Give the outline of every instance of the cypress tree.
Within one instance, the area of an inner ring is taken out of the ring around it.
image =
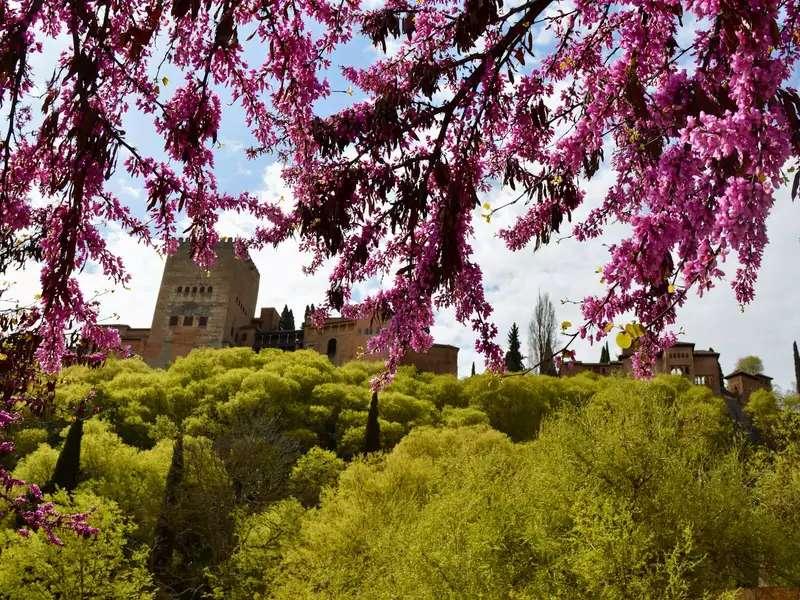
[[[292,311],[285,305],[281,313],[279,321],[279,329],[286,331],[295,329],[294,322],[294,317]]]
[[[364,453],[372,453],[380,450],[380,426],[378,418],[378,396],[377,392],[373,391],[368,414],[365,434]]]
[[[75,421],[71,424],[63,446],[57,459],[53,474],[49,481],[43,486],[42,491],[46,493],[52,493],[58,488],[66,490],[70,492],[76,488],[79,480],[80,468],[80,452],[83,429],[83,418],[77,417]]]
[[[608,342],[606,342],[601,351],[600,363],[601,363],[605,364],[610,362],[610,355],[608,346]]]
[[[150,568],[162,586],[168,586],[166,579],[176,545],[177,533],[174,528],[171,517],[178,508],[180,494],[184,473],[184,455],[183,434],[181,430],[175,439],[172,458],[165,484],[163,504],[155,528],[153,544],[150,556]]]
[[[473,360],[471,368],[471,376],[475,376],[476,374],[476,370],[475,363]]]
[[[508,339],[509,348],[505,356],[505,361],[506,369],[510,372],[518,372],[523,370],[523,358],[520,351],[519,329],[516,323],[513,323]]]
[[[795,374],[795,378],[796,391],[800,394],[800,354],[798,351],[798,346],[796,340],[793,343],[793,353]]]

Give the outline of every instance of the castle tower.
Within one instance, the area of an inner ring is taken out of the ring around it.
[[[199,347],[219,347],[237,345],[252,345],[252,340],[238,339],[245,334],[239,330],[250,324],[255,312],[260,275],[252,259],[241,260],[236,257],[232,238],[224,238],[216,245],[217,261],[210,271],[203,270],[192,261],[189,241],[182,240],[177,252],[167,258],[162,278],[149,337],[144,350],[144,358],[151,366],[164,367],[178,357],[188,354],[191,349]]]

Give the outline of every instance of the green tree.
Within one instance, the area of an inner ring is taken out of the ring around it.
[[[601,352],[600,363],[605,364],[610,363],[610,354],[608,346],[608,341],[603,346]]]
[[[287,331],[291,331],[295,330],[295,323],[293,314],[292,310],[289,309],[287,305],[285,305],[281,313],[279,321],[279,329]]]
[[[505,356],[505,362],[506,370],[510,372],[517,372],[522,371],[524,367],[523,362],[523,358],[520,351],[521,346],[519,336],[519,330],[517,324],[513,322],[508,338],[508,350]]]
[[[480,427],[414,430],[392,451],[380,457],[354,461],[341,475],[337,489],[323,498],[320,509],[304,514],[300,535],[284,547],[280,567],[271,568],[268,583],[276,599],[321,597],[359,599],[390,597],[427,598],[661,598],[673,600],[718,596],[725,591],[757,584],[759,576],[789,584],[797,567],[790,551],[799,538],[793,501],[780,501],[787,482],[763,477],[763,491],[756,491],[721,401],[708,391],[666,376],[651,383],[628,381],[607,383],[584,404],[566,406],[547,423],[538,439],[526,444],[515,445],[500,433]]]
[[[476,374],[476,370],[475,363],[473,360],[471,367],[471,371],[470,376],[475,376]]]
[[[764,369],[762,360],[758,356],[750,355],[741,358],[736,362],[735,370],[745,372],[754,375],[763,373]]]
[[[379,451],[381,447],[381,442],[380,437],[381,433],[379,419],[378,420],[379,412],[378,395],[377,391],[373,391],[369,407],[364,438],[364,453],[370,453]]]
[[[315,446],[299,459],[292,469],[289,482],[291,494],[306,507],[312,507],[318,505],[322,490],[328,487],[334,487],[340,474],[345,469],[345,463],[332,452]]]
[[[77,416],[75,420],[70,426],[66,438],[56,462],[54,471],[51,477],[41,490],[46,493],[51,493],[58,489],[63,489],[67,491],[72,491],[77,487],[80,475],[80,466],[81,444],[83,433],[83,419]]]
[[[793,343],[793,357],[795,376],[795,389],[798,394],[800,394],[800,352],[798,352],[798,346],[796,340]]]
[[[180,430],[174,442],[171,462],[164,490],[163,505],[156,524],[152,548],[149,559],[150,568],[163,589],[170,589],[173,583],[170,576],[170,571],[177,542],[178,533],[174,526],[173,517],[178,507],[184,473],[184,433]]]
[[[36,600],[132,599],[154,598],[154,586],[146,566],[147,546],[129,546],[128,535],[136,528],[112,500],[79,490],[71,498],[63,491],[53,496],[57,509],[66,513],[87,512],[89,524],[98,529],[96,535],[85,538],[68,531],[59,532],[63,545],[58,546],[48,542],[43,532],[32,532],[26,538],[11,529],[0,529],[0,546],[3,550],[0,565],[0,596],[7,600]]]

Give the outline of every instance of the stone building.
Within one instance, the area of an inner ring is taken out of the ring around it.
[[[762,374],[752,374],[741,370],[737,370],[725,377],[727,384],[727,389],[733,394],[740,398],[742,403],[746,404],[751,394],[758,389],[772,390],[772,386],[771,382],[772,378]]]
[[[109,325],[118,330],[123,343],[152,366],[163,367],[197,347],[250,346],[257,350],[268,347],[290,351],[302,348],[314,349],[327,355],[336,366],[358,358],[382,359],[380,355],[364,356],[367,340],[379,330],[369,319],[356,320],[340,318],[329,318],[321,329],[304,322],[301,329],[289,331],[279,329],[280,315],[274,307],[262,308],[255,318],[260,275],[251,259],[242,260],[235,256],[233,240],[225,237],[217,246],[217,261],[211,270],[203,270],[193,262],[188,241],[181,240],[178,251],[166,260],[151,328],[132,328],[125,324]],[[419,370],[457,375],[458,347],[435,343],[430,351],[423,354],[410,352],[403,362],[415,365]]]
[[[708,386],[715,395],[733,398],[743,405],[755,389],[771,389],[771,378],[764,375],[752,375],[739,371],[723,377],[718,354],[712,347],[707,350],[698,349],[693,342],[678,342],[658,355],[654,368],[654,372],[682,375],[690,379],[694,384]],[[630,350],[623,351],[618,360],[607,363],[574,361],[563,363],[560,375],[573,375],[580,372],[589,371],[603,375],[622,374],[631,375],[633,370],[631,360],[634,351]]]
[[[197,347],[218,347],[253,344],[253,337],[246,328],[251,322],[255,311],[260,277],[258,270],[251,259],[243,260],[236,257],[232,238],[224,238],[217,246],[217,261],[213,269],[205,271],[193,262],[188,242],[181,243],[176,253],[167,257],[148,339],[141,356],[152,366],[163,367]]]

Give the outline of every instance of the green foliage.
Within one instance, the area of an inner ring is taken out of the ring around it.
[[[447,407],[442,411],[442,419],[444,424],[448,427],[461,427],[475,425],[489,425],[489,418],[486,413],[478,409],[470,407],[465,408]]]
[[[573,377],[475,375],[464,380],[403,367],[372,408],[381,452],[364,455],[371,396],[370,383],[381,363],[355,362],[338,368],[316,352],[229,348],[196,350],[164,370],[151,369],[139,361],[111,360],[102,368],[69,367],[61,376],[54,409],[47,420],[32,418],[13,434],[20,451],[14,475],[43,485],[53,474],[69,417],[92,390],[100,415],[85,422],[80,448],[80,483],[75,491],[76,506],[98,505],[97,518],[111,518],[108,543],[97,554],[109,564],[87,566],[88,577],[104,577],[93,597],[151,597],[153,586],[143,565],[159,516],[175,537],[159,581],[162,595],[182,590],[218,598],[504,598],[710,598],[761,578],[778,585],[800,585],[800,400],[766,391],[752,394],[747,410],[767,443],[761,447],[742,446],[720,399],[683,377],[661,375],[647,383],[586,373]],[[24,540],[3,529],[3,541],[0,597],[21,597],[22,581],[35,582],[32,597],[79,597],[56,582],[56,572],[71,586],[73,564],[85,564],[89,554],[64,564],[39,542]],[[163,499],[176,434],[184,430],[183,476],[165,511]],[[26,568],[27,552],[49,567]]]
[[[334,487],[337,482],[339,475],[345,468],[345,463],[332,452],[315,446],[299,459],[292,469],[289,481],[290,492],[303,506],[310,507],[318,504],[322,490],[328,487]]]
[[[757,582],[759,571],[769,578],[793,565],[784,551],[786,533],[778,534],[779,517],[757,508],[747,473],[718,399],[689,392],[668,379],[654,384],[623,382],[605,387],[583,406],[565,406],[556,419],[548,421],[537,441],[516,446],[497,432],[479,428],[414,430],[389,454],[378,459],[356,461],[341,475],[336,492],[324,497],[320,509],[306,514],[297,540],[286,548],[278,580],[269,579],[276,598],[509,598],[700,598]],[[783,489],[769,497],[784,498]]]
[[[47,429],[34,427],[33,428],[23,429],[18,432],[14,435],[15,453],[17,457],[22,458],[34,451],[41,444],[46,443],[48,436]]]
[[[212,597],[221,600],[249,600],[268,597],[273,588],[273,583],[280,573],[283,556],[287,548],[298,536],[304,511],[296,499],[289,499],[274,504],[265,512],[242,518],[236,527],[236,545],[228,560],[210,573]]]
[[[89,523],[100,530],[96,536],[86,539],[69,532],[60,533],[64,546],[57,546],[48,542],[43,533],[33,533],[26,539],[10,529],[0,530],[0,595],[7,600],[70,600],[122,598],[139,599],[154,598],[152,580],[146,568],[146,547],[130,548],[125,539],[134,528],[113,501],[85,492],[78,492],[71,501],[63,492],[55,496],[57,507],[64,512],[90,512]]]
[[[764,369],[762,360],[757,356],[750,355],[741,358],[736,362],[735,370],[740,370],[753,375],[763,373]]]

